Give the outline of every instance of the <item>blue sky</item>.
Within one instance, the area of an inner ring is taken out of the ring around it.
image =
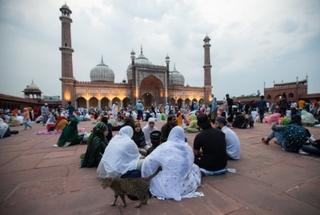
[[[153,63],[163,65],[167,53],[179,71],[185,76],[186,84],[197,86],[203,86],[203,38],[207,33],[211,38],[211,52],[213,92],[220,100],[227,93],[238,96],[254,93],[258,90],[262,91],[264,82],[270,87],[273,81],[295,81],[297,76],[301,79],[309,76],[309,93],[320,92],[320,1],[316,0],[241,0],[212,1],[138,0],[134,1],[118,0],[70,0],[66,2],[73,12],[72,34],[74,71],[74,75],[77,80],[89,80],[90,69],[99,63],[102,54],[105,62],[114,70],[117,83],[126,78],[126,70],[130,60],[130,52],[133,48],[137,53],[142,43],[145,55]],[[61,95],[61,86],[59,79],[61,72],[59,47],[61,34],[59,17],[60,13],[59,8],[65,1],[16,0],[8,1],[0,0],[0,29],[1,33],[0,66],[1,75],[0,84],[0,93],[22,96],[22,89],[33,80],[46,95]]]

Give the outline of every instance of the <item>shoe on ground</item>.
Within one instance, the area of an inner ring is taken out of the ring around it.
[[[54,144],[53,147],[58,147],[58,145],[56,144]]]
[[[308,155],[310,154],[306,152],[301,149],[300,149],[298,153],[302,155]]]
[[[67,147],[71,145],[71,142],[66,142],[63,147],[65,147],[63,148]]]

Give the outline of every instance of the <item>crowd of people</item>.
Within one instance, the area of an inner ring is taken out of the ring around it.
[[[220,104],[213,95],[210,105],[206,106],[193,101],[190,106],[183,107],[166,104],[166,106],[145,108],[141,101],[137,101],[136,106],[130,106],[121,109],[118,104],[114,104],[110,109],[105,111],[94,109],[88,110],[83,108],[75,109],[70,103],[64,108],[50,109],[46,103],[36,112],[25,107],[22,112],[15,115],[2,114],[0,121],[0,132],[1,138],[10,136],[11,132],[8,125],[12,117],[22,116],[22,123],[25,129],[32,128],[31,121],[38,122],[45,126],[48,132],[61,132],[55,147],[65,147],[82,143],[87,144],[86,152],[81,156],[81,168],[97,167],[97,173],[100,178],[113,177],[126,177],[132,178],[149,176],[161,166],[162,170],[156,177],[151,180],[150,193],[158,198],[180,200],[186,197],[194,197],[202,195],[196,191],[200,185],[202,176],[225,172],[229,160],[240,160],[240,139],[232,128],[253,128],[257,120],[261,123],[267,122],[266,118],[278,113],[279,117],[274,120],[270,134],[262,139],[263,143],[268,144],[273,139],[286,151],[320,155],[319,141],[314,139],[310,132],[302,124],[304,111],[313,116],[316,121],[319,117],[319,102],[308,107],[305,102],[289,103],[284,94],[277,105],[269,104],[262,95],[260,101],[252,102],[245,104],[237,103],[227,94],[225,100]],[[79,133],[78,126],[80,121],[93,119],[97,122],[88,136]],[[197,132],[194,141],[189,145],[185,132]],[[166,120],[165,124],[159,129],[157,121]]]

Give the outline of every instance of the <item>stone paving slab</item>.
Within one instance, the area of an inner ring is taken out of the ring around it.
[[[134,207],[136,203],[129,200],[127,208],[120,206],[110,207],[114,195],[110,189],[102,190],[96,175],[96,169],[81,169],[79,156],[86,151],[86,145],[72,146],[64,149],[51,146],[56,143],[59,135],[35,135],[35,131],[44,130],[43,126],[35,124],[31,130],[24,131],[21,127],[16,128],[21,132],[9,138],[0,140],[0,214],[29,214],[33,215],[42,214],[136,214],[150,214],[154,215],[161,214],[225,214],[232,215],[255,214],[320,214],[320,158],[284,152],[275,143],[268,146],[261,144],[261,137],[269,133],[270,125],[264,125],[257,123],[254,129],[234,129],[241,141],[241,161],[229,161],[228,166],[237,169],[237,173],[211,177],[205,177],[199,190],[204,192],[205,196],[200,198],[186,199],[180,202],[168,200],[164,201],[154,199],[150,199],[147,206],[138,209]],[[90,122],[81,122],[80,127],[89,131],[94,125]],[[320,129],[310,128],[311,133],[320,139]],[[191,146],[196,134],[187,134],[188,141]],[[157,122],[159,129],[161,124]]]

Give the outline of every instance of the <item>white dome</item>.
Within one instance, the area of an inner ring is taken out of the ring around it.
[[[169,81],[170,85],[177,85],[184,86],[184,84],[185,80],[183,75],[178,71],[177,72],[175,65],[173,71],[170,71],[169,74]]]
[[[152,63],[147,59],[149,58],[146,58],[143,54],[143,50],[141,46],[141,48],[140,55],[135,59],[135,63],[138,64],[143,64],[152,65]]]
[[[114,82],[114,73],[112,69],[107,66],[109,65],[105,65],[102,57],[101,62],[101,63],[95,66],[90,72],[90,77],[91,81],[101,81]]]

